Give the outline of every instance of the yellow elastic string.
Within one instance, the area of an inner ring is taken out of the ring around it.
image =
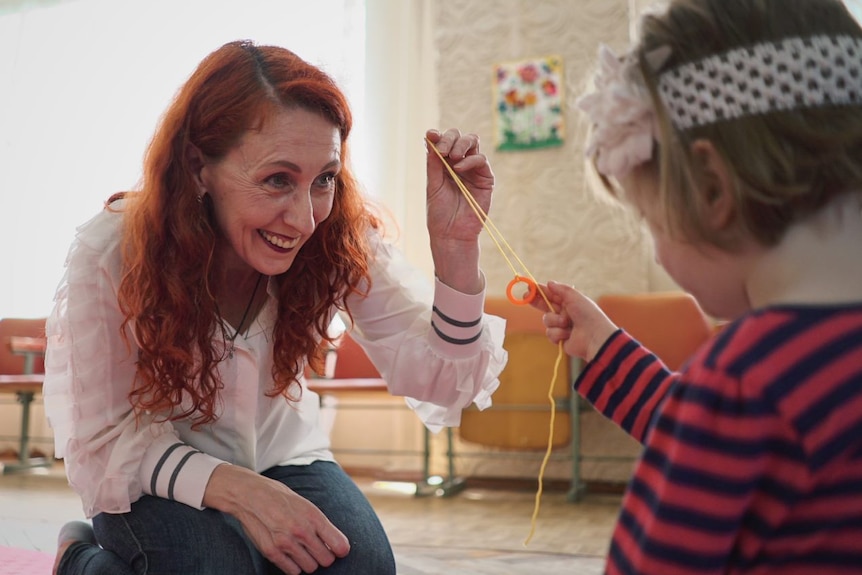
[[[547,395],[550,405],[550,413],[548,443],[541,465],[538,477],[538,487],[535,497],[534,510],[531,519],[531,527],[528,535],[523,544],[526,548],[534,535],[541,503],[541,499],[543,491],[543,479],[548,462],[552,453],[555,426],[556,402],[553,393],[555,385],[559,372],[559,368],[564,355],[562,340],[558,345],[558,354],[555,362],[552,380]]]
[[[540,294],[550,310],[556,310],[540,286],[538,282],[502,235],[488,215],[473,197],[461,180],[433,143],[426,138],[426,142],[436,154],[446,168],[451,177],[493,241],[515,276],[519,275],[517,271],[506,254],[502,246],[506,247],[527,275],[536,285]],[[562,340],[558,346],[558,354],[555,362],[553,375],[547,396],[550,404],[551,411],[548,442],[545,454],[542,461],[538,478],[538,486],[535,498],[534,510],[532,515],[530,532],[524,542],[524,546],[528,545],[534,534],[541,503],[541,498],[543,490],[543,477],[552,452],[556,410],[556,404],[553,394],[561,362],[564,355]]]

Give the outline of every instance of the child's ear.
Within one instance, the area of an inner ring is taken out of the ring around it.
[[[701,191],[704,197],[704,205],[703,216],[708,227],[716,231],[726,230],[734,221],[736,213],[736,200],[733,191],[735,187],[734,177],[725,160],[710,140],[700,139],[692,143],[691,148],[692,158],[699,176]]]

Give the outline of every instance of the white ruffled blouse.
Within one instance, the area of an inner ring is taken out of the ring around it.
[[[273,360],[271,335],[277,312],[274,279],[267,287],[269,297],[247,334],[236,337],[234,355],[218,365],[223,386],[218,420],[195,431],[188,420],[166,422],[151,414],[135,415],[128,400],[134,379],[137,349],[131,336],[129,350],[119,331],[123,319],[116,299],[121,270],[120,243],[121,213],[104,210],[79,228],[66,262],[66,272],[55,295],[55,306],[47,322],[48,347],[43,392],[47,417],[55,436],[55,456],[64,458],[70,486],[81,496],[85,515],[129,512],[131,504],[145,494],[169,498],[200,509],[207,482],[215,467],[226,462],[261,472],[275,465],[303,465],[318,460],[333,460],[329,439],[319,424],[319,396],[305,388],[298,403],[292,404],[282,397],[268,398]],[[405,397],[408,404],[432,431],[459,424],[461,411],[474,402],[480,410],[489,406],[507,357],[502,347],[505,323],[501,318],[483,315],[484,294],[464,295],[436,281],[432,292],[428,282],[396,250],[374,235],[375,256],[371,269],[373,288],[367,297],[349,296],[348,303],[356,323],[352,333],[386,380],[392,394]]]

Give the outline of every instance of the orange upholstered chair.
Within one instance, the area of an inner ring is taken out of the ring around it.
[[[499,378],[501,384],[493,397],[493,406],[486,411],[464,410],[458,435],[462,441],[498,448],[539,450],[547,448],[549,430],[550,404],[547,398],[559,349],[547,339],[541,313],[533,307],[513,304],[506,298],[488,296],[485,305],[485,312],[507,319],[504,346],[508,353],[508,361]],[[571,392],[571,374],[569,357],[563,356],[552,393],[560,409],[556,415],[553,442],[554,447],[566,446],[571,440],[571,424],[567,407]]]
[[[338,343],[335,367],[333,379],[351,378],[381,378],[380,374],[360,345],[352,338],[349,332],[345,331],[340,338]]]
[[[567,446],[565,457],[570,458],[572,465],[571,486],[567,497],[572,501],[579,501],[585,490],[580,478],[578,448],[580,440],[580,422],[576,399],[572,392],[573,360],[565,355],[561,358],[556,379],[552,378],[560,347],[549,342],[542,319],[542,313],[532,307],[512,304],[507,298],[488,296],[485,303],[485,312],[506,319],[506,332],[504,346],[509,355],[507,364],[499,376],[500,386],[494,394],[492,407],[484,411],[466,409],[462,414],[458,435],[462,442],[506,451],[508,456],[515,456],[518,451],[523,452],[523,457],[537,462],[548,445],[551,410],[548,394],[552,381],[555,414],[552,444],[555,452]],[[453,453],[450,439],[449,462],[450,471],[454,466],[452,459],[458,455]],[[460,455],[481,457],[483,453],[464,453]]]
[[[608,294],[600,296],[596,302],[612,321],[621,327],[661,359],[669,369],[677,370],[693,355],[695,351],[715,333],[714,323],[709,319],[692,296],[684,292],[651,292],[630,294]]]

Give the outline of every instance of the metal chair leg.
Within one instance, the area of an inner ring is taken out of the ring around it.
[[[446,477],[430,474],[431,432],[425,427],[424,432],[424,459],[423,470],[424,476],[423,481],[417,484],[416,496],[429,496],[446,497],[454,495],[462,491],[465,486],[465,482],[463,478],[455,476],[454,463],[454,445],[453,432],[451,428],[446,428],[447,448],[447,467],[448,473]]]
[[[33,458],[29,458],[29,440],[30,410],[35,394],[32,392],[22,392],[16,394],[19,402],[22,404],[22,414],[19,449],[18,462],[14,464],[10,464],[0,465],[3,473],[13,473],[31,470],[36,468],[47,467],[51,465],[50,459],[45,457]]]

